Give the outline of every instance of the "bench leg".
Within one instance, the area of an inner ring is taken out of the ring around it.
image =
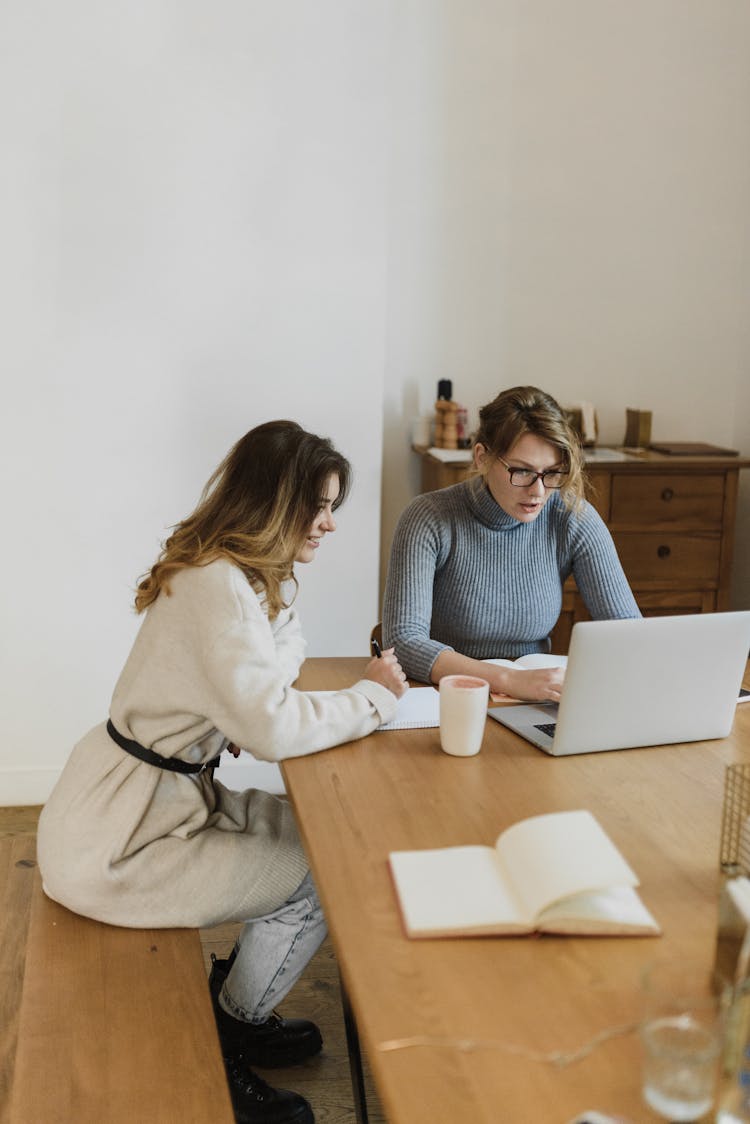
[[[354,1014],[351,1007],[343,979],[339,975],[342,1004],[349,1059],[356,1124],[368,1124],[368,1117],[366,1096],[358,1031]]]

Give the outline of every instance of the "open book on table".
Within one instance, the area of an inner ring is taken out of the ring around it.
[[[636,893],[637,877],[591,813],[585,810],[550,813],[523,820],[502,832],[494,846],[461,846],[431,850],[391,852],[389,861],[407,934],[411,937],[466,936],[491,934],[508,935],[536,932],[589,935],[657,935],[661,930]]]
[[[482,662],[498,666],[504,666],[517,669],[530,670],[539,668],[556,667],[567,668],[567,656],[542,653],[532,653],[519,657],[514,660],[499,658],[485,658]],[[497,703],[517,703],[523,701],[514,697],[499,693],[491,692],[490,697],[491,701]]]

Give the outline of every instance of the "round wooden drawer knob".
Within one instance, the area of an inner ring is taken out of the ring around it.
[[[661,494],[662,501],[668,502],[672,500],[674,496],[674,490],[668,487],[664,488]]]
[[[657,549],[657,553],[658,557],[662,558],[666,558],[670,556],[671,550],[668,545],[660,545]]]

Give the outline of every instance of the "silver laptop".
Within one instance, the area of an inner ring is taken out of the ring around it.
[[[730,732],[750,647],[750,611],[742,611],[610,621],[578,622],[572,630],[564,687],[559,704],[535,704],[490,708],[490,716],[554,756],[722,738]]]

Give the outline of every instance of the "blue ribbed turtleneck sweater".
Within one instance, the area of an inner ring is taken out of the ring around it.
[[[480,476],[450,487],[418,496],[403,512],[394,535],[384,600],[383,635],[386,645],[393,645],[407,675],[429,683],[431,668],[441,651],[448,647],[476,659],[496,657],[514,658],[527,653],[549,651],[549,634],[560,615],[563,583],[572,574],[593,620],[640,616],[606,525],[588,502],[577,513],[568,509],[557,492],[553,493],[534,522],[522,523],[506,513],[494,499]]]

